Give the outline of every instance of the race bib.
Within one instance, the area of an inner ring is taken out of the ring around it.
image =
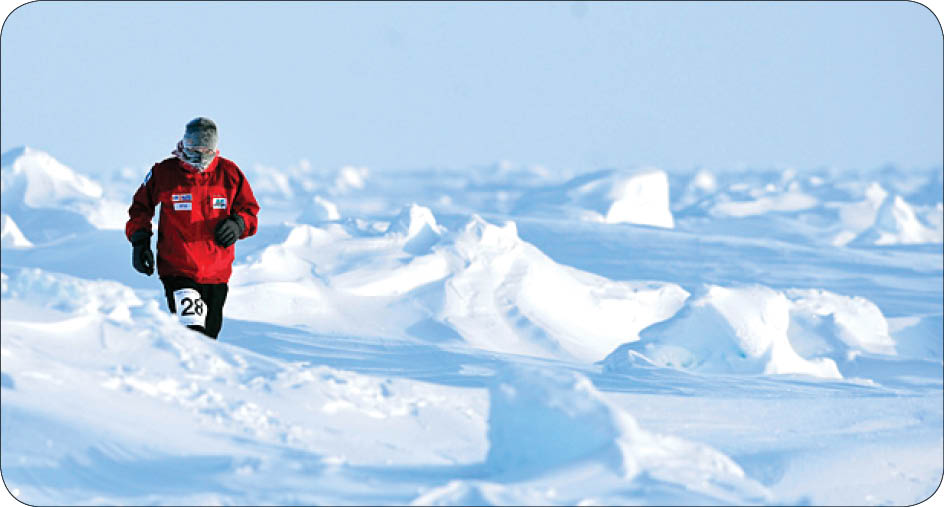
[[[174,296],[176,312],[179,320],[185,325],[205,326],[205,322],[207,310],[205,303],[197,290],[190,288],[185,288],[174,291]]]

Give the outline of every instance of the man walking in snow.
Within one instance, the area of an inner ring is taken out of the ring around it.
[[[169,309],[187,326],[215,339],[222,327],[222,310],[227,294],[234,256],[234,242],[256,233],[258,204],[244,175],[234,162],[219,156],[217,127],[211,119],[199,117],[186,124],[184,137],[173,152],[174,156],[154,165],[133,197],[126,226],[126,236],[133,245],[132,264],[136,270],[149,276],[154,273],[155,261],[150,245],[151,221],[157,204],[161,204],[157,244],[157,270],[164,287]]]

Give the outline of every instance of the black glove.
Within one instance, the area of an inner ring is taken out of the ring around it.
[[[132,234],[131,241],[133,246],[132,259],[132,265],[138,271],[149,276],[154,273],[154,257],[150,247],[150,239],[151,233],[145,230],[140,230]]]
[[[218,223],[214,234],[216,243],[223,247],[228,247],[235,243],[246,227],[243,220],[239,215],[231,215]]]

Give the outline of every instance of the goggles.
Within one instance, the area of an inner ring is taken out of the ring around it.
[[[202,154],[207,155],[215,154],[216,150],[212,148],[200,146],[186,146],[185,144],[184,149],[186,150]]]

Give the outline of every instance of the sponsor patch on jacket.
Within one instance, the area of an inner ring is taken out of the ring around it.
[[[227,205],[227,201],[225,197],[212,197],[212,209],[226,209]]]
[[[172,194],[172,201],[175,202],[188,202],[192,201],[192,194],[187,193],[189,194]]]
[[[192,210],[192,203],[190,202],[175,202],[174,205],[174,210],[177,211],[185,210],[189,211]]]

